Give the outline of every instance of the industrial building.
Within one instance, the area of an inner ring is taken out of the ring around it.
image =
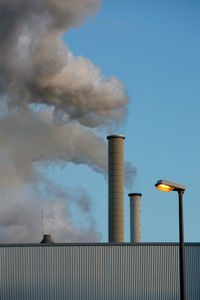
[[[108,221],[108,243],[54,243],[50,236],[45,236],[41,244],[0,244],[0,300],[107,300],[180,300],[179,266],[179,243],[141,243],[140,208],[141,193],[130,193],[130,243],[124,243],[124,174],[123,147],[124,135],[113,135],[108,137],[108,174],[109,180]],[[186,296],[186,300],[200,300],[200,243],[185,243]]]
[[[179,287],[179,248],[178,244],[172,244],[164,243],[160,244],[144,243],[133,244],[127,243],[113,244],[100,243],[96,244],[30,244],[0,245],[0,267],[1,271],[0,286],[0,300],[64,300],[68,299],[85,300],[128,300],[132,299],[137,300],[180,300]],[[185,246],[186,286],[186,295],[188,300],[200,300],[200,244],[187,244]]]

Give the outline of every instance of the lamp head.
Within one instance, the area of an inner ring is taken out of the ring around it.
[[[156,184],[155,185],[158,189],[165,192],[176,191],[185,191],[185,186],[172,182],[165,180],[158,180]]]

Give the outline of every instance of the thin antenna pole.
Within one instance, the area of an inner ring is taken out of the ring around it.
[[[44,235],[44,221],[43,212],[43,208],[42,210],[42,238]]]

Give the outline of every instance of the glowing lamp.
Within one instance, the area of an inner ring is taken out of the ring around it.
[[[175,183],[165,180],[159,180],[155,185],[158,189],[165,192],[176,191],[178,192],[179,204],[179,258],[180,278],[180,299],[182,300],[186,300],[185,281],[185,272],[184,253],[184,238],[183,219],[183,194],[185,190],[185,186]]]
[[[185,191],[185,186],[172,182],[165,180],[159,180],[155,185],[157,188],[158,189],[165,192],[176,191]]]
[[[156,186],[157,188],[158,189],[165,192],[169,192],[173,190],[174,190],[174,188],[170,186],[164,184],[160,184]]]

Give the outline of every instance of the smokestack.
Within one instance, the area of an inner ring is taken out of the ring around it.
[[[141,242],[141,198],[142,194],[140,193],[131,193],[129,194],[130,200],[130,242],[133,243],[137,243]]]
[[[44,234],[44,236],[41,242],[39,243],[44,244],[50,244],[55,242],[53,241],[50,234]]]
[[[108,190],[109,195],[108,212],[108,231],[109,235],[108,237],[109,243],[124,242],[124,141],[125,137],[122,135],[111,135],[107,137],[108,141],[108,175],[109,179]]]

